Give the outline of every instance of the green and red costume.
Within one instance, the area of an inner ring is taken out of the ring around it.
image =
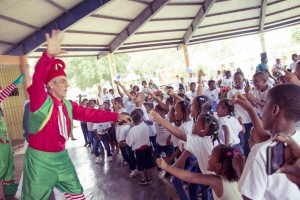
[[[15,174],[14,176],[15,170],[14,161],[12,147],[11,142],[8,136],[7,127],[6,129],[6,124],[3,118],[3,113],[1,109],[0,111],[0,181],[4,180],[3,181],[3,186],[4,194],[7,196],[13,196],[17,190],[18,184],[15,183]],[[11,93],[16,86],[15,84],[10,84],[8,87],[3,90],[0,94],[0,103]]]
[[[29,130],[29,146],[25,154],[24,169],[24,176],[22,192],[22,199],[29,200],[37,200],[48,199],[54,187],[57,187],[60,191],[68,193],[67,199],[84,199],[83,190],[78,178],[76,171],[65,147],[66,140],[72,133],[72,123],[73,119],[81,121],[97,123],[111,121],[118,121],[118,114],[89,108],[81,106],[74,102],[66,100],[60,101],[50,94],[45,91],[45,86],[51,79],[64,74],[64,63],[60,60],[49,57],[45,51],[37,64],[35,70],[32,80],[32,84],[28,89],[30,97]]]

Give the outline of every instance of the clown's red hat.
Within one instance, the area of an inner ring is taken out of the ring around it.
[[[54,78],[60,76],[66,76],[66,74],[64,70],[65,68],[65,64],[62,60],[58,59],[55,59],[52,63],[50,68],[49,69],[47,77],[45,81],[46,86],[50,80],[51,81]]]

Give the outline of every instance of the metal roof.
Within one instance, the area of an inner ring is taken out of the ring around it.
[[[21,55],[26,54],[30,57],[38,57],[45,48],[45,42],[44,34],[56,28],[65,32],[63,47],[70,52],[66,56],[105,56],[108,52],[122,53],[165,48],[175,48],[184,44],[188,45],[257,33],[300,23],[300,0],[110,0],[71,0],[67,1],[55,0],[0,0],[0,54],[7,55]]]

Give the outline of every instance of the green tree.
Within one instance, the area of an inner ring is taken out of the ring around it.
[[[296,44],[300,43],[300,26],[299,25],[294,27],[293,26],[292,33],[292,42]]]
[[[65,60],[67,67],[66,68],[66,72],[68,76],[69,81],[77,87],[82,90],[93,87],[93,86],[105,83],[106,82],[111,82],[111,78],[108,61],[107,57],[97,60],[96,57],[84,57],[80,58],[73,58]],[[117,72],[125,76],[128,74],[127,69],[127,65],[130,57],[126,54],[121,55],[115,55],[115,57]]]

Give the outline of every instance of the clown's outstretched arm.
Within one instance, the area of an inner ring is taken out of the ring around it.
[[[3,100],[4,101],[5,98],[16,88],[16,86],[24,81],[23,79],[25,75],[23,72],[17,79],[3,90],[0,94],[0,104]]]
[[[40,108],[43,104],[47,98],[47,94],[45,86],[45,82],[48,74],[48,72],[54,60],[54,56],[58,55],[65,52],[65,51],[61,50],[61,44],[63,36],[59,30],[53,30],[50,37],[49,33],[44,36],[46,36],[47,46],[47,51],[44,52],[35,67],[35,70],[32,79],[32,85],[28,88],[28,92],[30,96],[30,102],[31,100],[30,108],[30,112],[34,112]]]

